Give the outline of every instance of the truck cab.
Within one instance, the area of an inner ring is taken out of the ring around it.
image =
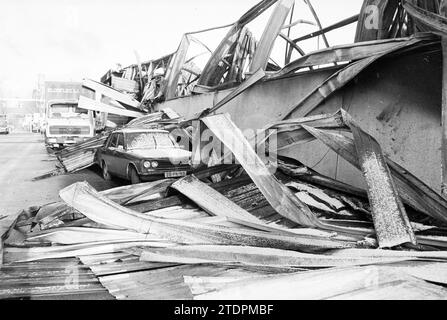
[[[46,107],[45,136],[45,142],[47,146],[53,149],[60,149],[86,140],[94,136],[95,132],[95,123],[92,111],[78,108],[78,100],[53,100],[48,102]]]

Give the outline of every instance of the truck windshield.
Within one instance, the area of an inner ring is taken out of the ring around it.
[[[50,106],[50,118],[57,118],[78,117],[84,117],[88,116],[88,110],[82,109],[77,107],[77,104],[54,104]]]
[[[170,139],[169,133],[157,132],[134,132],[126,134],[126,145],[128,150],[135,149],[150,149],[167,148],[171,148],[176,147],[175,143]]]

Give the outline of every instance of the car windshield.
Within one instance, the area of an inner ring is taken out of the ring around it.
[[[54,104],[50,106],[50,118],[65,118],[70,117],[68,118],[75,117],[88,117],[88,110],[82,109],[77,107],[77,104],[66,104],[63,103],[59,104]]]
[[[159,132],[133,132],[126,134],[127,149],[148,149],[169,148],[177,147],[176,146],[169,136],[169,133]]]

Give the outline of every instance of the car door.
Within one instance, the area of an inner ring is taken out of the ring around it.
[[[117,140],[118,136],[117,133],[113,133],[111,136],[109,141],[104,150],[102,157],[106,164],[107,164],[108,170],[111,174],[112,173],[116,174],[115,165],[116,150],[117,144]]]
[[[128,162],[127,157],[127,153],[125,149],[124,134],[122,133],[118,133],[117,135],[117,139],[114,163],[116,172],[116,174],[124,178],[127,178],[127,168]]]

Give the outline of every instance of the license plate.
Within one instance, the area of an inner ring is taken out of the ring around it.
[[[65,144],[75,144],[75,141],[73,140],[67,140],[66,139]]]
[[[168,178],[183,177],[187,175],[187,172],[185,171],[178,171],[176,172],[167,172],[165,173],[165,177]]]

